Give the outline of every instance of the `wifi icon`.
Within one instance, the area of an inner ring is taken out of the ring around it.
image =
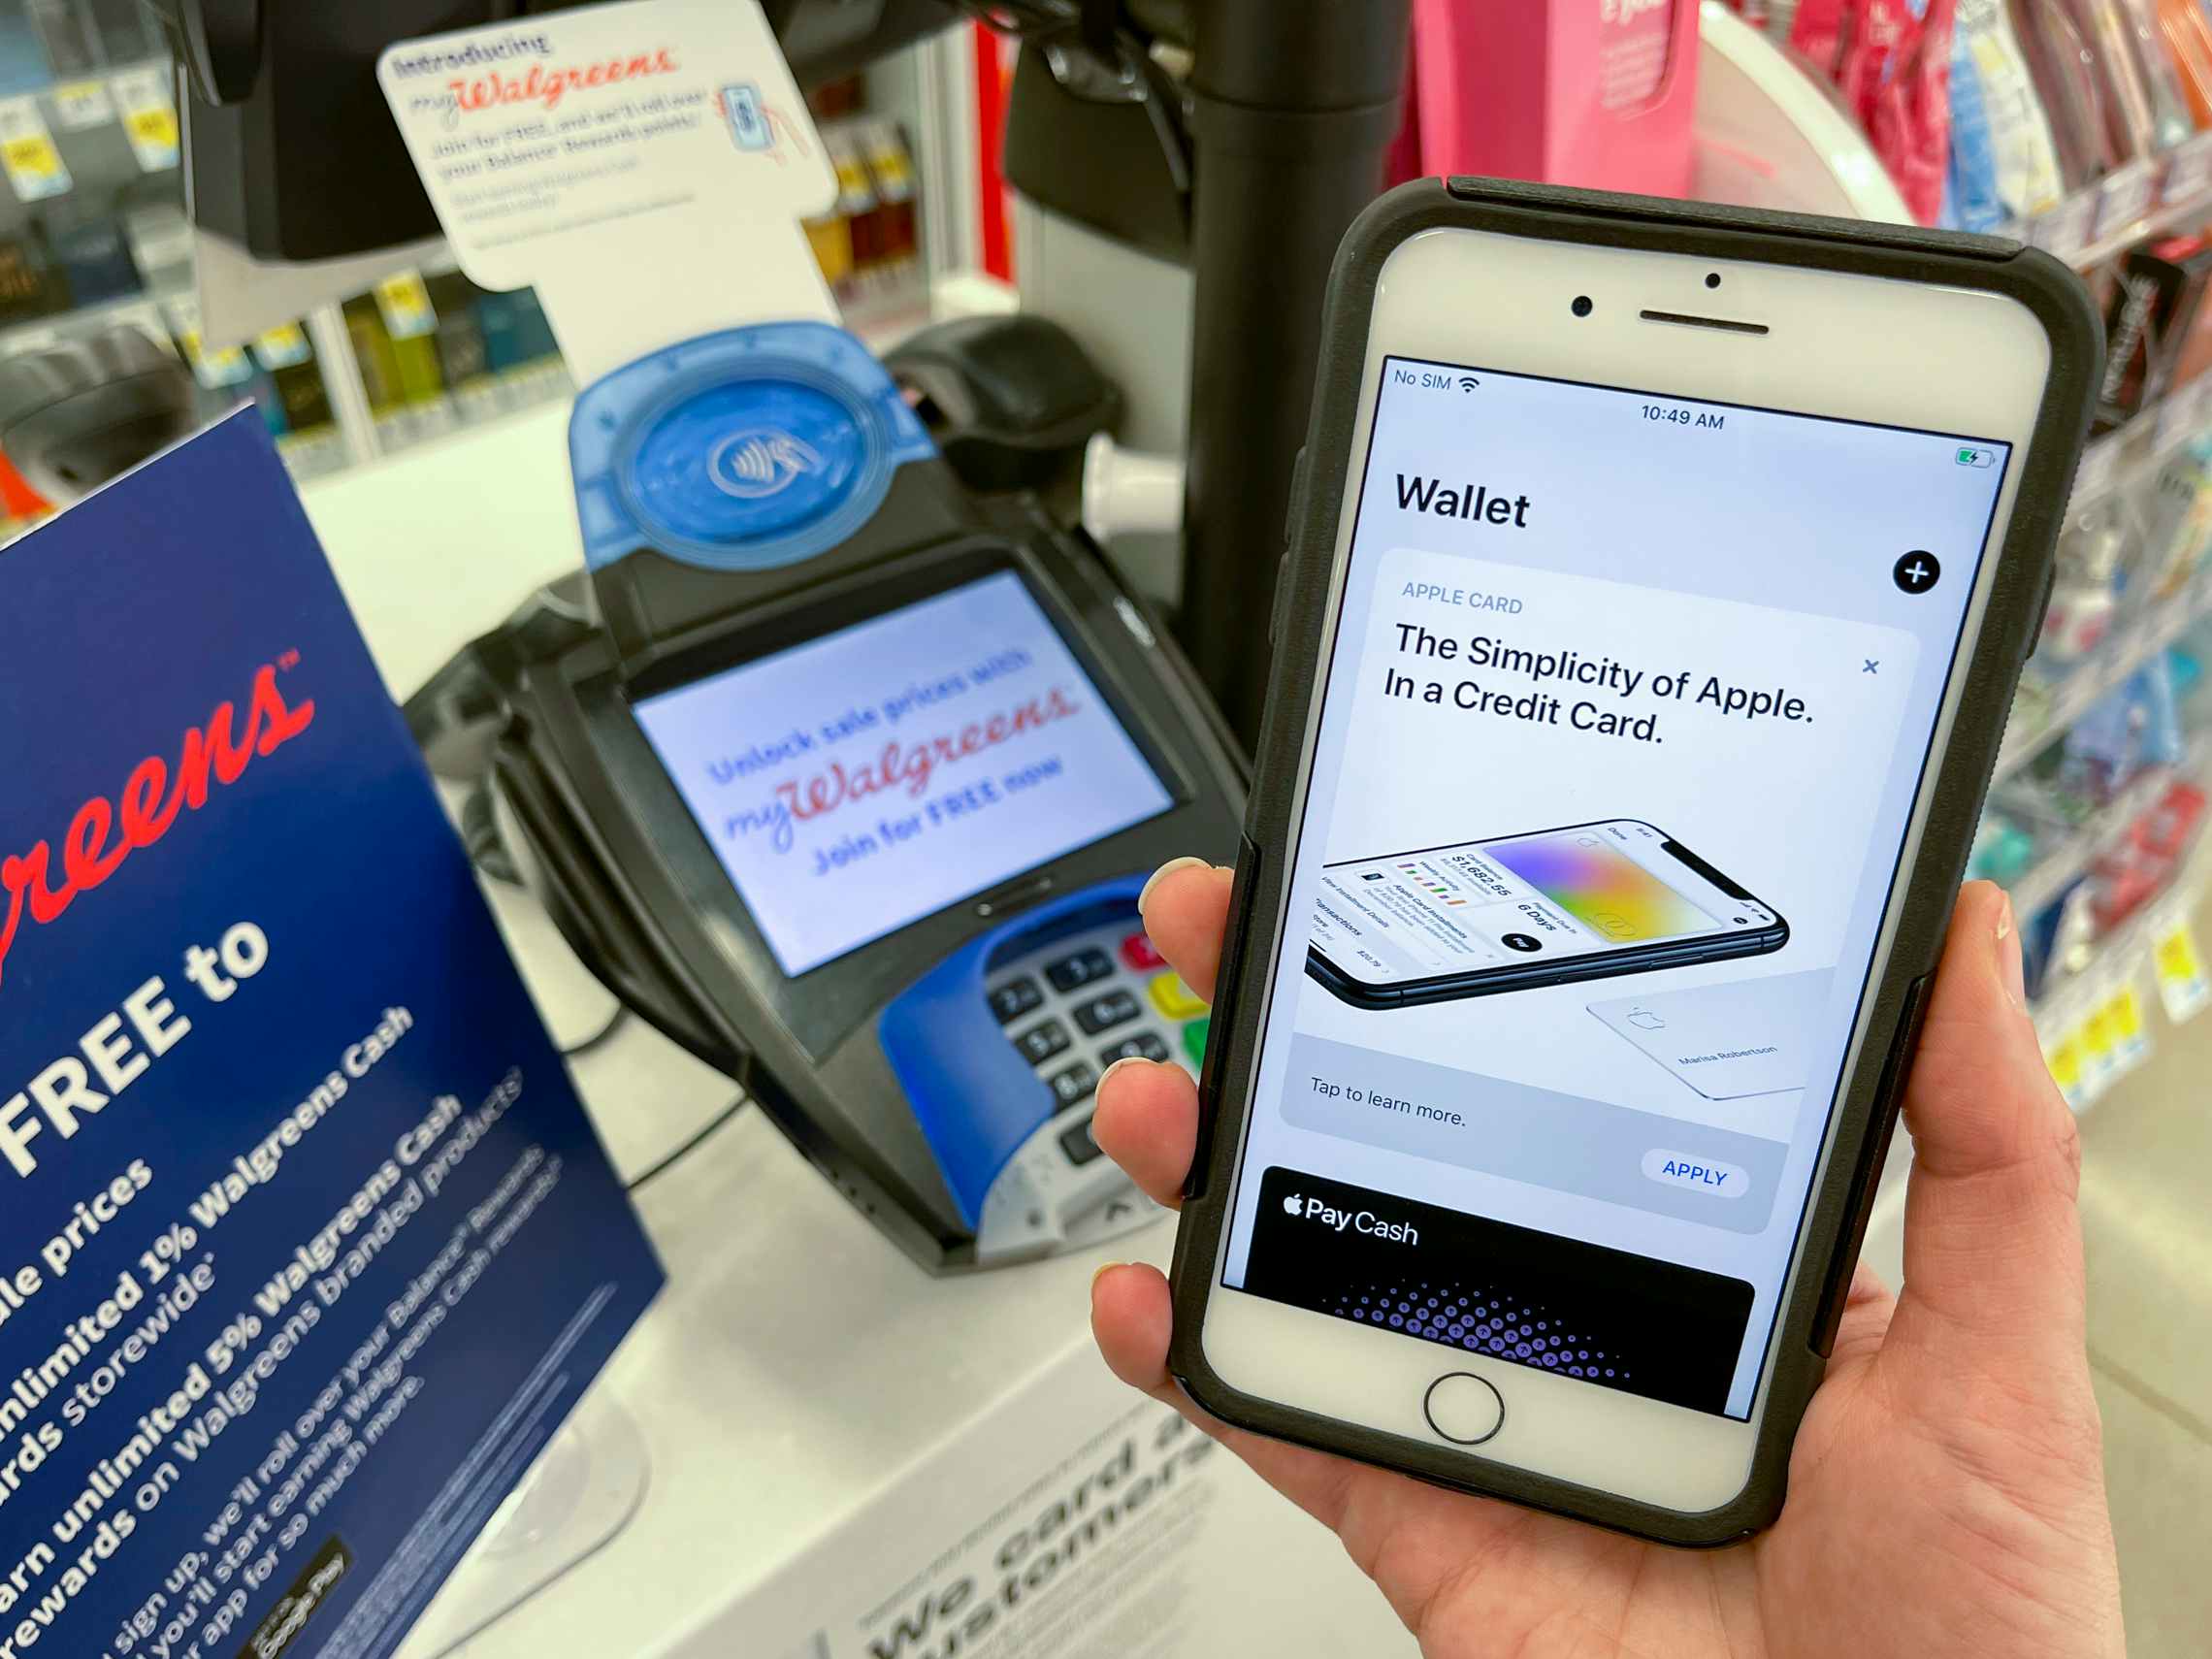
[[[1480,383],[1477,377],[1471,374],[1460,376],[1458,382],[1460,389],[1464,392],[1471,392],[1478,388]]]

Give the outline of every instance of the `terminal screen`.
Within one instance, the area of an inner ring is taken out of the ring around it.
[[[635,703],[639,724],[785,973],[797,977],[946,907],[1168,810],[1171,795],[1018,574],[1004,570]]]

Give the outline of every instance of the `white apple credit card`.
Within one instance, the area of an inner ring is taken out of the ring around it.
[[[1832,969],[1745,980],[1587,1004],[1590,1013],[1696,1092],[1708,1099],[1725,1100],[1802,1088],[1806,1083],[1812,1037],[1828,999]]]

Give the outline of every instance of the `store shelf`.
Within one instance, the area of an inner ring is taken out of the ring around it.
[[[2201,133],[2177,149],[2153,161],[2125,168],[2080,192],[2022,228],[2022,236],[2086,273],[2150,237],[2190,226],[2212,215],[2212,133]]]
[[[2177,765],[2149,767],[2076,830],[2067,834],[2007,888],[2017,914],[2029,918],[2061,895],[2096,860],[2162,798],[2177,780],[2203,778],[2212,760],[2212,744],[2200,740],[2193,744],[2187,756]]]
[[[2146,972],[2157,937],[2187,919],[2212,884],[2212,868],[2207,867],[2206,848],[2212,844],[2200,835],[2192,851],[2181,862],[2177,875],[2158,896],[2148,900],[2091,951],[2089,958],[2033,1003],[2030,1011],[2047,1043],[2080,1016],[2085,1003],[2094,999],[2103,988]]]
[[[2212,217],[2212,189],[2204,189],[2176,202],[2162,203],[2160,207],[2083,245],[2067,257],[2074,269],[2086,273],[2150,237],[2186,227],[2201,218]]]
[[[2002,782],[2073,724],[2083,713],[2172,643],[2196,621],[2212,613],[2212,576],[2200,575],[2189,590],[2128,626],[2116,630],[2057,689],[2039,723],[2031,731],[2018,729],[2018,717],[2006,730],[1993,772],[1991,787]]]
[[[2068,503],[2068,512],[2076,511],[2118,491],[2137,485],[2174,453],[2212,429],[2212,374],[2173,390],[2123,426],[2090,442],[2084,449]]]

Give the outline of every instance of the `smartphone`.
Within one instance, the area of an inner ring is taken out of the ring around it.
[[[1275,626],[1276,664],[1201,1087],[1201,1135],[1177,1247],[1172,1368],[1197,1403],[1229,1423],[1679,1544],[1718,1544],[1757,1529],[1779,1512],[1790,1443],[1824,1363],[2018,669],[2033,641],[2102,350],[2079,282],[2053,259],[1999,241],[1466,179],[1397,189],[1363,214],[1339,253]],[[1549,828],[1468,840],[1500,823]]]
[[[1306,959],[1308,974],[1349,1005],[1379,1010],[1765,954],[1787,943],[1788,926],[1773,909],[1688,848],[1645,821],[1622,819],[1324,864],[1317,883]]]

